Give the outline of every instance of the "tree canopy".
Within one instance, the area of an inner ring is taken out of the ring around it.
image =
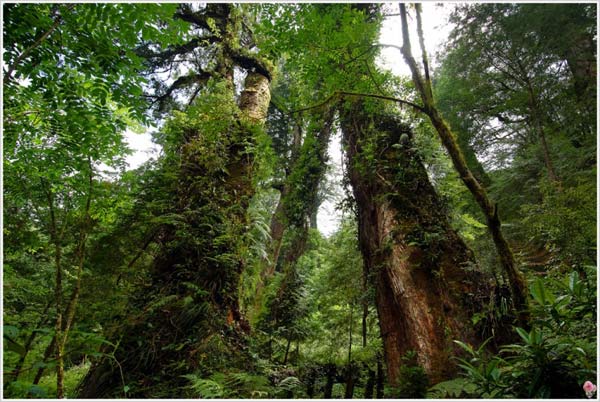
[[[436,9],[419,4],[208,3],[180,4],[7,3],[3,5],[3,397],[10,398],[581,398],[594,396],[597,371],[596,246],[596,80],[596,4],[558,4],[492,3],[448,5],[452,30],[433,63],[424,25]],[[125,138],[150,132],[161,153],[132,170],[125,161],[136,145]],[[382,48],[397,50],[412,75],[399,75],[383,67]],[[335,201],[340,220],[330,235],[323,235],[322,204]],[[399,22],[394,43],[380,44],[380,35],[392,20]],[[342,156],[331,145],[339,140]]]

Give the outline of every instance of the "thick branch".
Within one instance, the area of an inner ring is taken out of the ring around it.
[[[429,92],[428,95],[433,100],[432,85],[430,75],[429,67],[429,63],[426,49],[424,41],[424,37],[423,33],[421,13],[421,3],[415,3],[416,14],[417,30],[420,45],[422,54],[422,61],[424,69],[425,81],[425,85]]]
[[[172,46],[161,52],[153,52],[143,47],[136,49],[136,54],[147,59],[163,61],[169,60],[173,57],[179,55],[186,54],[191,52],[205,43],[215,43],[219,38],[214,35],[209,35],[207,36],[197,37],[192,39],[186,43],[178,46]]]
[[[221,23],[227,18],[232,8],[232,4],[225,4],[209,3],[205,8],[199,11],[193,11],[189,4],[184,4],[180,5],[179,10],[175,13],[174,17],[193,24],[200,28],[208,30],[212,30],[211,26],[207,23],[209,18],[217,20],[217,25],[222,25]]]
[[[247,70],[252,72],[256,72],[264,76],[270,81],[272,80],[272,72],[269,66],[254,55],[245,52],[240,49],[229,49],[230,56],[234,63],[243,68]]]
[[[160,106],[165,100],[171,96],[174,91],[184,88],[188,87],[194,84],[201,84],[206,82],[211,76],[211,74],[207,72],[199,72],[201,73],[192,74],[180,77],[171,84],[164,94],[153,97],[155,98],[154,103],[158,101]]]
[[[410,39],[408,29],[408,25],[406,7],[404,3],[400,3],[400,9],[402,25],[402,30],[403,44],[400,50],[412,73],[413,82],[423,101],[425,110],[427,110],[429,105],[433,103],[432,98],[428,96],[432,91],[426,87],[427,83],[424,81],[417,64],[412,54]]]
[[[207,22],[207,17],[204,12],[194,12],[188,4],[182,4],[179,9],[175,14],[174,17],[193,24],[200,28],[211,30]]]

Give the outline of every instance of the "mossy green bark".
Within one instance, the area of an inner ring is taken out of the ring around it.
[[[418,152],[413,146],[410,129],[392,117],[381,114],[365,113],[360,102],[355,102],[350,108],[341,111],[341,123],[345,145],[348,153],[348,170],[358,211],[359,239],[367,273],[376,290],[376,300],[390,384],[398,384],[404,354],[412,350],[416,352],[417,360],[433,383],[450,378],[457,370],[450,356],[456,351],[452,343],[453,338],[476,344],[482,343],[480,328],[475,328],[469,319],[473,314],[483,312],[485,301],[492,295],[492,289],[485,277],[479,272],[472,253],[449,224],[442,203],[431,184]]]

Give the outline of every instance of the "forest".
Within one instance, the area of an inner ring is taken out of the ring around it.
[[[595,398],[597,379],[597,165],[597,5],[593,3],[456,3],[437,6],[415,3],[64,3],[3,3],[3,398],[69,399],[128,398],[312,399]],[[449,32],[438,49],[430,48],[432,17],[444,8]],[[132,168],[128,162],[142,136],[150,134],[157,152]],[[385,65],[383,52],[395,52],[407,74]],[[392,23],[396,37],[382,42],[383,26]],[[329,231],[324,230],[323,215],[338,219]]]

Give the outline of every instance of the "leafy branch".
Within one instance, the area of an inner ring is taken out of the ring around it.
[[[35,42],[22,52],[10,66],[4,77],[4,81],[9,81],[12,79],[12,75],[14,71],[22,60],[24,60],[33,50],[41,45],[43,41],[47,39],[59,26],[63,19],[61,14],[58,14],[55,18],[53,23],[51,27],[38,38]],[[65,11],[69,11],[74,8],[76,4],[72,4],[67,7]]]

